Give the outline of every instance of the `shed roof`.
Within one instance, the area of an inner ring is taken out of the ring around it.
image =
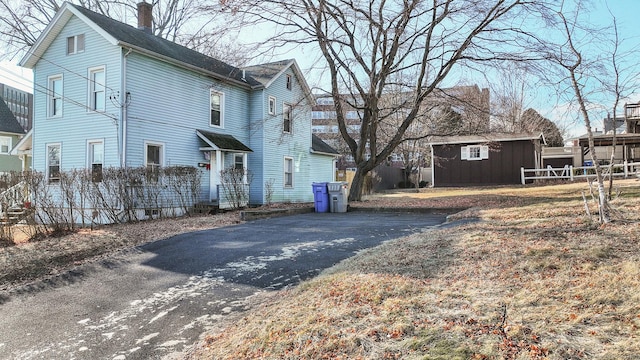
[[[211,147],[217,150],[221,150],[241,152],[253,152],[250,148],[234,137],[232,135],[215,133],[203,130],[196,130],[197,136],[199,137],[206,143]]]
[[[335,155],[333,156],[339,155],[338,151],[322,140],[321,138],[314,134],[312,134],[312,151],[316,153],[328,154],[329,155]]]
[[[544,143],[544,137],[542,133],[489,133],[485,134],[440,137],[430,137],[430,144],[433,145],[469,144],[512,141],[531,140],[542,140]]]

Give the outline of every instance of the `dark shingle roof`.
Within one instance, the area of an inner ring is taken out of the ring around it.
[[[270,63],[251,66],[246,67],[245,69],[250,76],[260,82],[262,85],[266,85],[268,83],[277,75],[287,67],[294,61],[290,59]]]
[[[329,154],[333,154],[337,155],[339,154],[336,150],[326,143],[316,135],[312,134],[312,150],[316,152],[319,152]]]
[[[0,98],[0,132],[13,133],[20,134],[24,134],[25,132],[24,130],[16,119],[14,114],[11,111],[3,99]]]
[[[250,148],[238,140],[234,137],[230,135],[222,134],[215,133],[202,130],[196,130],[210,142],[222,150],[229,150],[247,152],[253,152]]]
[[[79,6],[71,5],[76,9],[101,28],[119,41],[151,52],[219,75],[223,77],[246,83],[252,87],[260,85],[258,81],[246,75],[243,80],[243,73],[241,69],[228,64],[157,36]]]

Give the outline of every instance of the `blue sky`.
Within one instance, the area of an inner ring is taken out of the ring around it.
[[[612,24],[612,16],[616,17],[618,24],[620,36],[624,41],[622,51],[640,50],[640,32],[637,27],[640,4],[640,0],[591,0],[590,5],[592,9],[585,20],[603,26]],[[546,117],[554,121],[567,130],[569,136],[577,136],[586,132],[582,121],[577,117],[572,104],[560,99],[556,93],[550,89],[540,88],[526,100],[529,105]],[[31,71],[15,66],[19,58],[12,61],[0,61],[0,82],[9,84],[24,90],[31,90]],[[296,58],[300,66],[307,74],[309,83],[313,87],[322,74],[312,70],[313,62],[318,58],[318,54],[309,47],[305,48],[298,47],[286,53],[280,54],[280,58]],[[600,113],[594,112],[592,121],[593,127],[602,128],[602,118],[606,111]],[[623,101],[632,102],[640,101],[640,89],[636,91],[631,91],[631,95]],[[478,78],[478,85],[482,87],[491,87],[484,79]],[[604,103],[603,108],[611,105]],[[588,44],[583,50],[588,51]],[[604,98],[601,102],[607,102]]]

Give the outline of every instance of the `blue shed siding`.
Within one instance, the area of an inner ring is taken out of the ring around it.
[[[120,89],[120,49],[110,44],[83,22],[73,16],[45,53],[42,60],[38,61],[34,69],[34,114],[33,153],[33,168],[38,171],[44,171],[46,162],[46,143],[62,143],[61,166],[62,170],[85,168],[87,164],[87,139],[100,139],[104,141],[105,155],[104,166],[119,166],[118,149],[118,131],[119,107],[109,100],[109,96],[117,96]],[[88,69],[104,65],[106,78],[106,112],[88,112],[89,92]],[[47,118],[47,98],[48,76],[63,75],[63,94],[62,117]],[[85,48],[84,52],[66,56],[66,38],[79,34],[85,34]]]

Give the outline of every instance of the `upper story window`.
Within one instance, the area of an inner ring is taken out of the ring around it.
[[[293,115],[292,106],[288,104],[284,104],[283,107],[283,132],[287,133],[291,133],[292,131],[292,121]]]
[[[81,34],[73,36],[67,38],[67,55],[69,55],[84,52],[85,47],[84,34]]]
[[[46,157],[47,165],[46,169],[47,173],[47,178],[49,183],[56,183],[60,181],[60,175],[61,153],[61,144],[48,144],[47,147],[47,159]]]
[[[270,115],[275,115],[276,111],[276,98],[272,96],[269,96],[269,105],[268,103],[269,108],[268,110]]]
[[[8,154],[11,149],[12,140],[11,137],[0,136],[0,154]]]
[[[106,101],[105,92],[105,69],[106,68],[102,67],[97,68],[89,69],[89,109],[93,111],[105,111]]]
[[[48,117],[58,117],[62,116],[62,108],[63,86],[63,79],[62,75],[57,75],[48,77],[48,110],[47,108]]]
[[[286,74],[286,89],[291,90],[292,88],[292,78],[290,74]]]
[[[224,113],[223,115],[224,107],[224,94],[217,91],[211,90],[210,95],[210,126],[223,127]]]

